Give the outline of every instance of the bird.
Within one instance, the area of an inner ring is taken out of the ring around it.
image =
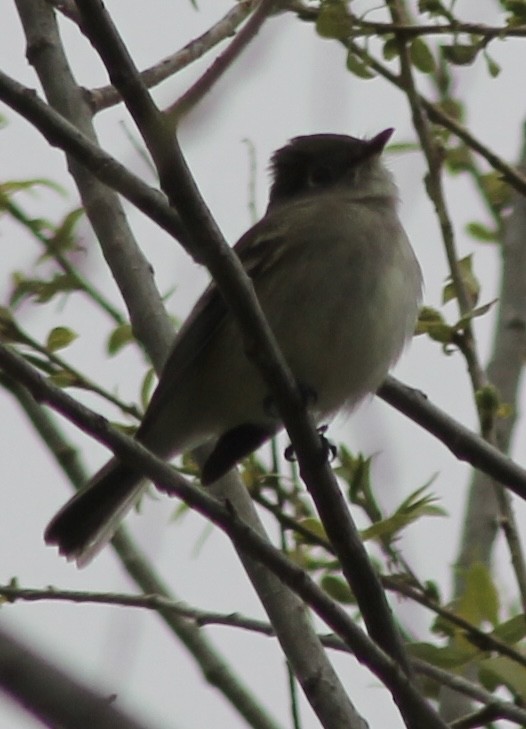
[[[234,248],[253,285],[264,314],[313,417],[320,423],[341,411],[348,413],[380,386],[414,332],[422,291],[422,272],[398,215],[398,191],[393,177],[383,161],[383,151],[394,130],[389,128],[369,138],[327,133],[295,137],[270,157],[271,182],[268,206],[263,217],[242,236]],[[204,486],[214,482],[284,427],[267,387],[255,365],[247,358],[235,319],[213,281],[200,297],[176,336],[135,438],[158,456],[168,459],[208,442],[215,443],[200,475]],[[112,536],[121,521],[142,495],[147,483],[135,469],[114,457],[53,517],[45,531],[44,540],[80,566],[88,564]]]

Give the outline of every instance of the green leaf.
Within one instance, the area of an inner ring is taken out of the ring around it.
[[[383,56],[385,60],[391,60],[399,55],[399,45],[397,40],[394,36],[389,36],[385,41],[383,47]]]
[[[64,188],[52,180],[45,178],[34,178],[27,180],[13,180],[5,182],[0,185],[0,196],[3,195],[8,196],[19,191],[32,191],[33,188],[41,186],[52,190],[65,197],[67,193]]]
[[[349,71],[358,77],[366,80],[374,78],[375,76],[374,72],[358,57],[351,51],[348,52],[346,65]]]
[[[68,345],[79,336],[71,329],[66,327],[54,327],[48,335],[46,345],[46,347],[51,353],[69,346]]]
[[[352,29],[352,21],[347,10],[346,4],[338,0],[327,0],[321,5],[316,22],[316,30],[319,35],[325,38],[344,40],[349,37]]]
[[[61,252],[73,249],[76,245],[76,240],[74,236],[74,231],[79,219],[84,215],[84,211],[81,207],[67,214],[51,236],[47,240],[49,250],[41,256],[40,260],[44,260],[55,252]]]
[[[348,604],[354,604],[355,600],[354,596],[347,583],[340,577],[328,574],[322,577],[321,582],[321,586],[327,594],[339,603]]]
[[[443,647],[438,647],[432,644],[424,642],[418,643],[409,643],[406,647],[411,656],[424,660],[439,668],[448,669],[458,669],[470,662],[476,654],[478,652],[468,645],[450,645]]]
[[[463,258],[457,261],[459,272],[465,288],[473,304],[477,302],[480,290],[480,284],[473,271],[473,258],[471,253]],[[443,290],[442,303],[444,304],[453,299],[457,298],[457,293],[453,284],[451,275],[449,276]]]
[[[415,335],[426,334],[433,340],[445,344],[451,343],[454,333],[453,327],[446,323],[442,315],[436,310],[430,307],[422,307],[420,312],[415,331]]]
[[[372,526],[361,531],[361,536],[364,540],[375,539],[386,539],[390,542],[402,531],[409,525],[420,518],[427,516],[442,516],[446,515],[445,510],[436,505],[437,497],[428,491],[429,482],[412,493],[404,500],[392,515],[375,523]]]
[[[489,54],[485,48],[483,55],[485,59],[489,73],[492,78],[496,78],[500,74],[501,70],[500,66]]]
[[[426,580],[424,583],[425,591],[425,595],[432,600],[440,604],[441,600],[440,594],[440,590],[438,585],[435,581],[431,580]]]
[[[510,645],[514,645],[526,637],[526,618],[524,614],[520,614],[496,626],[491,635],[496,638]]]
[[[504,3],[504,7],[508,12],[512,13],[512,17],[507,20],[512,25],[521,24],[526,23],[526,4],[525,0],[506,0]]]
[[[446,149],[445,163],[449,172],[452,174],[456,174],[471,169],[473,165],[472,162],[472,158],[470,149],[465,144],[462,144]]]
[[[499,596],[487,566],[480,562],[475,562],[463,573],[465,587],[463,593],[455,603],[454,607],[455,613],[477,626],[485,622],[489,622],[494,626],[498,624]]]
[[[435,60],[429,48],[422,38],[417,37],[412,42],[409,49],[412,63],[417,69],[423,73],[429,74],[434,72],[436,67]]]
[[[43,279],[27,278],[21,273],[15,272],[13,276],[14,287],[9,300],[11,304],[16,305],[23,299],[28,298],[35,298],[38,303],[42,304],[46,303],[58,294],[62,294],[78,290],[77,282],[68,273],[56,273],[52,278],[47,281]]]
[[[257,491],[266,485],[270,485],[271,488],[275,488],[276,479],[274,474],[266,468],[253,452],[246,458],[242,462],[240,471],[243,482],[249,492]]]
[[[499,239],[499,235],[497,229],[492,229],[477,221],[472,221],[467,224],[465,229],[468,234],[476,240],[483,242],[497,242]]]
[[[476,404],[482,422],[488,422],[489,418],[493,418],[496,414],[500,405],[500,394],[496,387],[491,384],[488,384],[476,390],[475,397]]]
[[[455,45],[441,45],[441,51],[444,59],[455,65],[469,65],[473,63],[480,50],[479,45],[453,44]]]
[[[498,300],[496,299],[489,302],[488,303],[472,309],[461,317],[456,323],[453,327],[454,331],[463,331],[465,328],[468,322],[475,318],[480,317],[484,315],[496,304]]]
[[[137,431],[137,425],[132,425],[119,422],[115,421],[110,421],[111,426],[120,432],[131,437],[135,435]]]
[[[3,342],[25,342],[26,340],[14,319],[10,310],[6,307],[0,306],[0,337]]]
[[[464,104],[460,101],[451,97],[446,98],[441,100],[437,105],[439,109],[452,118],[458,121],[463,121],[465,116],[465,109]]]
[[[148,406],[155,381],[156,376],[154,368],[149,368],[144,378],[142,383],[140,395],[141,405],[144,411],[147,407]]]
[[[303,528],[308,530],[313,533],[313,535],[323,540],[327,540],[327,535],[323,525],[320,520],[314,517],[305,517],[307,518],[300,519],[299,523]],[[301,533],[297,536],[303,541],[306,539]]]
[[[129,322],[118,326],[112,331],[108,339],[106,347],[108,354],[112,356],[116,355],[123,347],[133,341],[134,339],[132,328]]]
[[[485,688],[493,692],[500,686],[504,686],[511,692],[515,699],[522,703],[526,697],[526,668],[506,656],[496,656],[481,661],[479,672],[479,679]]]
[[[347,490],[349,501],[354,504],[358,505],[365,510],[369,517],[374,522],[382,519],[382,514],[377,504],[372,491],[370,479],[370,470],[372,459],[371,457],[364,457],[361,453],[355,456],[341,443],[339,450],[339,455],[340,465],[334,469],[336,474],[341,478],[345,480],[348,486]]]
[[[439,0],[419,0],[418,4],[418,8],[419,12],[424,13],[428,13],[433,16],[437,16],[444,17],[449,19],[449,14],[444,8],[442,4]]]
[[[62,388],[78,386],[82,384],[77,377],[77,376],[68,370],[63,369],[56,372],[49,376],[49,381],[56,386]]]
[[[511,198],[511,191],[510,187],[503,179],[499,172],[494,171],[480,176],[479,180],[484,192],[492,206],[500,210],[510,202]]]

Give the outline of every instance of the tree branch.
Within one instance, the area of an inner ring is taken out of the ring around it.
[[[71,602],[77,604],[96,604],[110,606],[123,606],[151,610],[165,610],[190,620],[198,626],[216,625],[237,628],[269,637],[275,637],[275,631],[270,623],[250,618],[236,613],[225,614],[201,610],[157,594],[135,595],[112,593],[92,593],[81,591],[59,590],[54,588],[42,589],[30,589],[6,585],[0,587],[0,595],[5,597],[9,602],[26,601],[31,602],[50,601]],[[435,682],[452,688],[479,702],[492,707],[498,717],[526,725],[526,710],[510,702],[496,700],[495,695],[467,680],[437,667],[421,659],[411,658],[416,671]],[[338,651],[349,652],[349,647],[333,635],[320,635],[319,639],[325,647]]]
[[[71,678],[70,671],[61,670],[7,634],[4,630],[0,629],[0,685],[4,691],[37,719],[49,726],[69,729],[150,729],[154,726],[140,723],[114,706],[108,698],[94,692]]]
[[[155,594],[159,602],[156,609],[168,628],[186,648],[197,664],[206,680],[224,695],[231,705],[247,722],[254,729],[280,729],[280,725],[272,718],[219,652],[197,626],[172,610],[165,607],[166,603],[180,604],[158,575],[153,566],[145,557],[130,538],[125,527],[121,526],[112,541],[112,545],[128,574],[138,587],[146,594]],[[36,401],[27,389],[11,378],[1,375],[1,382],[17,399],[36,430],[75,488],[80,488],[87,480],[86,470],[81,463],[77,449],[67,440],[50,413]]]
[[[444,443],[458,460],[467,462],[508,488],[522,498],[526,500],[526,470],[520,466],[496,448],[431,403],[423,393],[400,382],[392,377],[388,377],[377,393],[380,397]]]
[[[152,88],[203,56],[214,47],[233,35],[240,24],[244,21],[255,5],[257,0],[240,0],[215,24],[204,33],[190,42],[178,51],[141,72],[141,79],[147,88]],[[94,113],[104,110],[122,102],[122,98],[113,85],[110,85],[85,91],[91,107]]]
[[[112,450],[118,458],[125,461],[156,483],[160,490],[183,499],[190,506],[222,529],[239,548],[251,555],[271,570],[290,588],[295,591],[350,648],[359,661],[368,667],[391,692],[408,726],[430,729],[448,729],[408,679],[399,666],[355,625],[342,608],[328,597],[308,576],[304,571],[284,556],[251,528],[241,521],[231,508],[223,506],[203,491],[191,485],[169,465],[152,454],[139,443],[111,427],[105,419],[69,397],[66,393],[53,386],[43,378],[9,347],[0,344],[0,365],[8,375],[26,387],[37,401],[49,404],[81,429]]]
[[[173,336],[173,328],[156,287],[151,267],[136,242],[127,221],[121,202],[115,192],[106,188],[72,156],[68,156],[68,166],[77,186],[86,213],[100,244],[101,248],[128,308],[132,328],[136,337],[146,348],[155,363],[162,362]],[[62,46],[53,9],[45,0],[15,0],[27,40],[27,56],[37,73],[50,104],[96,145],[97,140],[89,108],[74,78]]]
[[[253,4],[256,8],[252,15],[224,52],[220,55],[200,78],[173,104],[164,111],[167,117],[175,124],[195,106],[221,77],[255,36],[276,4],[276,0],[260,0]]]
[[[201,197],[180,150],[177,140],[165,123],[143,84],[133,62],[109,17],[98,0],[77,0],[87,34],[100,55],[114,84],[119,90],[146,143],[158,170],[162,188],[183,219],[191,237],[199,246],[202,256],[222,295],[234,313],[243,335],[246,350],[271,390],[298,457],[303,478],[313,497],[331,540],[336,547],[346,578],[351,584],[370,634],[385,650],[409,670],[404,648],[383,591],[368,558],[330,468],[322,456],[320,440],[311,416],[307,412],[298,389],[259,306],[251,283],[232,250],[227,246]],[[268,0],[262,0],[262,8],[268,8]]]

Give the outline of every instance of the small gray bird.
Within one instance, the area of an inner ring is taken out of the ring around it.
[[[349,411],[367,395],[375,392],[414,331],[422,285],[420,268],[397,215],[397,188],[380,158],[393,130],[388,128],[367,141],[335,133],[297,137],[273,155],[271,165],[273,179],[266,216],[243,235],[234,248],[253,283],[262,308],[298,384],[308,393],[309,408],[318,422],[343,409]],[[261,375],[246,356],[236,322],[213,283],[205,291],[177,335],[136,438],[160,457],[168,458],[213,439],[217,442],[202,471],[203,484],[212,483],[283,427]],[[46,528],[45,542],[58,545],[60,552],[80,565],[86,564],[112,536],[119,523],[143,492],[145,482],[135,470],[113,457],[58,513]]]

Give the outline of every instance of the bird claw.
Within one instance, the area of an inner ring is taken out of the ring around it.
[[[337,446],[326,437],[325,434],[328,428],[328,425],[323,425],[317,428],[317,431],[320,437],[320,441],[322,448],[322,457],[324,461],[332,462],[337,457]],[[292,444],[289,444],[284,451],[284,458],[289,462],[293,462],[297,461],[296,453]]]

